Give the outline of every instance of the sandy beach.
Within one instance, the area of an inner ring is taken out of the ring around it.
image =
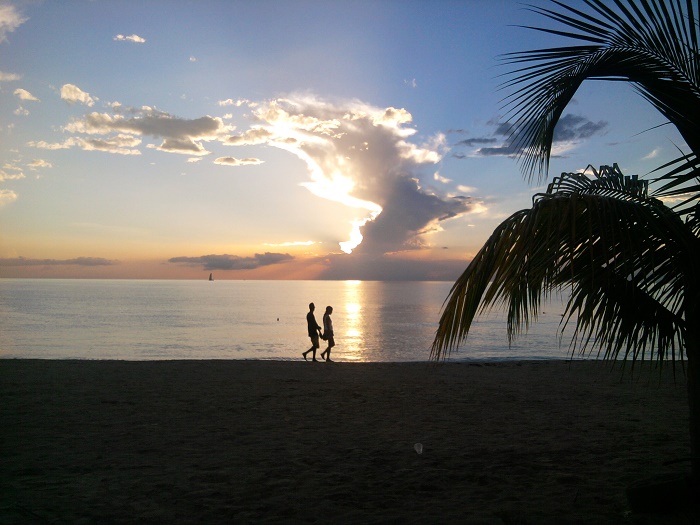
[[[633,378],[603,362],[543,362],[366,364],[256,361],[170,361],[152,362],[0,360],[0,495],[0,523],[408,523],[526,524],[693,523],[698,516],[685,512],[669,516],[630,513],[624,489],[636,479],[687,470],[688,463],[664,464],[689,455],[685,380],[679,368],[675,382],[670,371],[641,369]]]

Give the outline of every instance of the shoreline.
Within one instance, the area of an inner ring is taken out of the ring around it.
[[[686,465],[664,463],[688,456],[688,409],[684,374],[667,365],[662,372],[647,363],[633,377],[605,360],[542,360],[483,362],[321,363],[263,360],[193,360],[161,361],[0,359],[0,415],[2,446],[0,523],[59,522],[346,523],[465,523],[590,524],[631,522],[623,490],[644,477],[688,470]],[[638,523],[679,523],[678,518],[643,516]]]
[[[432,359],[399,361],[384,361],[338,360],[333,359],[332,364],[343,365],[370,364],[438,364],[442,365],[491,363],[493,364],[555,362],[594,362],[606,364],[623,363],[623,360],[612,361],[594,357],[573,357],[568,355],[561,357],[516,357],[495,357],[475,358],[467,357],[436,361]],[[277,358],[180,358],[135,359],[113,358],[67,357],[63,358],[49,357],[44,358],[38,357],[0,356],[0,364],[4,361],[67,362],[127,362],[132,363],[183,362],[261,362],[284,363],[305,362],[303,357]],[[639,361],[634,365],[656,366],[656,361]],[[674,366],[670,361],[664,362],[663,367]],[[676,363],[679,367],[684,360],[677,360]],[[632,363],[628,359],[627,363]]]

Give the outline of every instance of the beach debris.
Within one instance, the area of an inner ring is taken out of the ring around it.
[[[421,455],[423,451],[423,445],[420,443],[415,443],[414,448],[414,449],[417,453],[417,454]]]

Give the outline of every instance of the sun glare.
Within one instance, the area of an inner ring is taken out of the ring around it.
[[[312,182],[303,183],[301,184],[317,196],[343,204],[349,207],[364,209],[369,211],[369,216],[361,219],[357,219],[351,222],[351,227],[350,236],[348,240],[339,243],[341,250],[348,254],[362,242],[363,238],[361,233],[361,229],[366,223],[375,219],[382,211],[382,207],[373,202],[364,200],[354,197],[349,194],[355,185],[350,178],[343,175],[336,171],[331,178],[326,177],[318,178]]]
[[[363,303],[367,300],[364,296],[364,288],[361,281],[344,281],[344,311],[343,330],[345,358],[349,360],[357,361],[361,361],[365,360],[364,352],[365,346],[365,336],[364,331],[366,327],[366,321],[363,316]]]
[[[348,254],[352,253],[353,249],[357,247],[361,243],[363,239],[361,232],[361,227],[365,225],[370,219],[359,219],[352,222],[352,228],[350,233],[350,237],[348,241],[343,241],[339,242],[339,246],[344,253]]]
[[[354,165],[345,154],[339,153],[335,141],[344,135],[338,132],[340,122],[336,119],[320,119],[315,117],[294,115],[277,104],[257,113],[269,123],[265,130],[271,135],[268,143],[293,154],[305,162],[309,170],[312,181],[300,183],[315,195],[322,198],[343,204],[349,207],[363,209],[369,211],[369,216],[351,221],[350,239],[339,243],[341,250],[349,255],[362,241],[361,227],[373,220],[382,212],[382,207],[377,203],[352,196],[356,185],[353,175]],[[407,117],[400,111],[393,110],[387,113],[382,113],[382,120],[388,123],[401,122]],[[363,151],[369,147],[368,142],[363,142]],[[285,140],[277,139],[285,136]]]

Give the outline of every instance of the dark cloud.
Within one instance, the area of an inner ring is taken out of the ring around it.
[[[126,108],[114,103],[112,107],[114,114],[94,112],[89,113],[81,119],[75,120],[64,127],[67,132],[93,135],[111,135],[117,133],[121,139],[136,141],[136,137],[149,136],[164,139],[160,146],[149,146],[161,151],[192,155],[205,155],[209,153],[200,142],[220,139],[233,128],[224,124],[222,118],[207,116],[191,119],[181,118],[149,107],[137,108]],[[95,147],[91,149],[119,152],[107,147]],[[70,145],[84,146],[88,142],[81,140]],[[114,138],[106,138],[108,142]],[[136,144],[141,143],[139,138]]]
[[[386,181],[385,188],[388,198],[382,202],[383,210],[374,220],[367,223],[361,230],[363,241],[356,249],[356,253],[379,255],[386,253],[408,249],[416,249],[422,247],[420,236],[435,230],[439,222],[456,217],[469,211],[474,204],[469,197],[444,197],[429,193],[420,188],[415,179],[407,177],[399,177],[390,182]]]
[[[474,137],[457,142],[454,146],[474,147],[483,144],[501,144],[494,146],[479,147],[474,154],[478,156],[517,156],[523,151],[508,140],[513,130],[513,124],[508,121],[493,121],[488,122],[494,129],[491,137]],[[553,140],[554,145],[570,145],[604,133],[608,125],[606,121],[594,122],[580,115],[566,114],[560,118],[555,129]]]
[[[192,266],[201,266],[207,270],[250,270],[265,266],[286,262],[294,259],[294,257],[288,254],[266,252],[263,254],[256,254],[252,257],[243,257],[225,254],[221,255],[208,255],[197,257],[176,257],[169,259],[169,263],[180,263]]]
[[[90,266],[105,266],[118,264],[118,261],[101,258],[89,257],[80,257],[72,259],[61,260],[57,259],[34,259],[22,257],[16,258],[6,258],[0,259],[0,266],[10,267],[11,266],[58,266],[67,265]]]
[[[492,121],[491,124],[495,125],[495,129],[493,134],[499,136],[506,137],[510,135],[512,131],[512,123],[505,121],[504,122],[498,121]]]
[[[512,156],[520,153],[520,150],[511,144],[506,144],[496,147],[491,147],[479,148],[476,155],[483,156]]]
[[[128,118],[122,118],[118,114],[113,116],[108,114],[95,112],[87,114],[82,121],[77,121],[66,127],[70,130],[87,133],[107,133],[113,131],[173,139],[194,138],[213,138],[226,127],[221,119],[208,116],[192,119],[184,119],[150,108],[139,110],[136,117]]]
[[[161,145],[157,149],[163,151],[181,153],[195,155],[199,155],[205,153],[205,150],[202,145],[189,138],[185,138],[181,139],[165,139]]]
[[[483,138],[476,137],[464,139],[456,143],[455,145],[458,146],[472,147],[484,144],[493,144],[498,142],[498,139],[494,138]]]
[[[555,129],[553,142],[572,142],[582,140],[603,133],[608,124],[606,121],[593,122],[581,116],[568,114],[561,117]]]

